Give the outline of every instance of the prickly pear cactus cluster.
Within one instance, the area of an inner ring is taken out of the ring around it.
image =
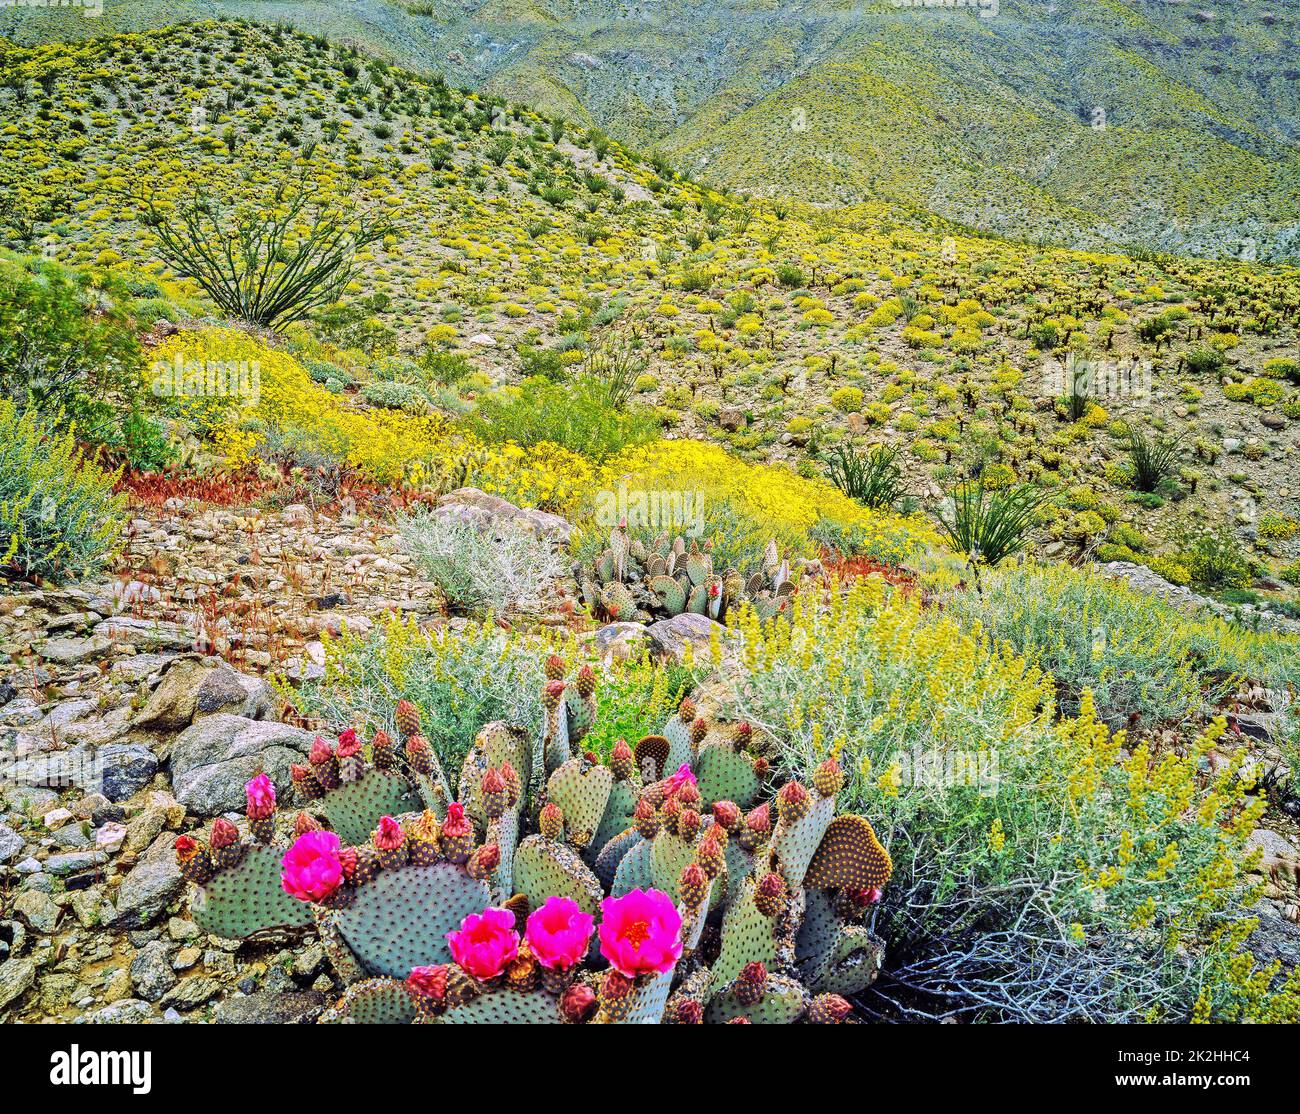
[[[346,991],[322,1021],[456,1024],[837,1023],[853,1020],[849,999],[875,979],[883,948],[862,922],[890,876],[891,862],[865,817],[836,814],[835,798],[845,779],[834,757],[818,768],[809,787],[791,779],[776,787],[767,761],[753,756],[748,724],[708,723],[688,698],[659,734],[616,744],[606,762],[580,748],[595,716],[596,676],[586,665],[568,680],[563,660],[546,661],[542,729],[534,736],[504,721],[483,726],[463,762],[454,790],[422,735],[417,711],[403,700],[396,711],[402,746],[378,731],[367,745],[351,730],[313,747],[308,765],[293,771],[297,816],[278,820],[275,789],[264,776],[248,783],[248,835],[224,818],[214,823],[207,843],[186,835],[177,840],[177,859],[194,888],[191,906],[196,923],[219,936],[246,938],[263,931],[315,927]]]
[[[586,605],[597,618],[610,621],[621,620],[645,621],[657,617],[672,617],[687,612],[701,614],[725,624],[728,611],[743,599],[751,603],[763,620],[785,611],[803,566],[792,571],[788,560],[781,559],[774,540],[768,543],[761,570],[746,579],[733,569],[717,575],[707,540],[702,549],[694,539],[688,546],[682,537],[671,540],[663,533],[648,547],[639,539],[632,538],[622,524],[611,531],[610,544],[590,566],[576,568]]]

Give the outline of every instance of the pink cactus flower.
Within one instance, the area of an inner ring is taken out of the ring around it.
[[[465,816],[463,803],[454,802],[448,805],[447,815],[442,824],[442,833],[445,837],[454,838],[460,838],[470,835],[473,830],[472,826]]]
[[[688,763],[682,763],[674,774],[668,778],[665,788],[665,795],[670,797],[681,787],[687,785],[695,787],[697,783],[696,777],[690,769]]]
[[[605,899],[602,903],[602,922],[599,927],[600,951],[617,971],[631,979],[644,972],[664,973],[671,970],[681,956],[683,948],[681,936],[682,919],[672,899],[663,891],[634,889],[622,897]]]
[[[321,901],[336,889],[343,881],[343,867],[340,855],[340,839],[335,833],[324,830],[308,831],[297,838],[282,860],[282,887],[286,893],[302,901]]]
[[[518,954],[519,936],[514,928],[516,915],[508,909],[489,907],[480,914],[471,914],[462,921],[460,929],[446,934],[454,961],[467,973],[480,980],[491,979],[502,973],[506,967]]]
[[[586,954],[594,926],[594,917],[582,912],[577,903],[569,898],[551,896],[529,916],[526,924],[525,937],[535,958],[545,968],[562,971],[579,964]]]
[[[276,804],[276,788],[267,775],[263,773],[256,776],[246,784],[247,816],[251,819],[264,819],[274,816]]]

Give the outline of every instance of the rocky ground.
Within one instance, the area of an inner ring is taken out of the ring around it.
[[[392,530],[346,506],[317,514],[298,504],[275,513],[205,507],[171,500],[159,509],[136,509],[127,550],[114,577],[55,590],[12,590],[0,595],[0,918],[0,1020],[97,1022],[172,1021],[303,1021],[317,1015],[336,989],[320,946],[288,948],[288,938],[244,942],[211,938],[190,922],[172,846],[177,834],[224,814],[242,824],[243,784],[259,769],[287,782],[288,765],[305,757],[314,735],[280,720],[283,701],[267,675],[299,676],[320,670],[323,632],[365,631],[387,611],[415,614],[422,623],[445,622],[436,591],[398,550]],[[1295,822],[1277,809],[1253,838],[1262,850],[1266,893],[1254,946],[1261,957],[1300,963],[1300,926],[1296,925],[1300,853]],[[1238,727],[1265,764],[1280,761],[1266,717],[1242,715]],[[623,623],[597,634],[603,648],[642,633]],[[473,517],[503,510],[466,500],[450,512]],[[658,623],[650,642],[668,650],[677,631]],[[533,521],[538,529],[563,528],[561,523]]]

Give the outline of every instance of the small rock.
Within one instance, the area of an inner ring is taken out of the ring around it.
[[[158,1002],[179,981],[171,965],[166,944],[161,941],[154,941],[138,951],[130,966],[131,981],[136,993],[145,1001]]]
[[[217,1004],[213,1019],[219,1024],[302,1024],[315,1021],[323,1010],[327,1000],[325,994],[315,991],[295,991],[279,994],[257,993],[231,997]]]
[[[34,985],[36,976],[36,965],[32,959],[11,959],[0,965],[0,1009],[4,1008],[17,999]]]

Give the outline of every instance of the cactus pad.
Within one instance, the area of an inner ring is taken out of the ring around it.
[[[541,991],[521,992],[510,989],[500,989],[476,997],[466,1003],[449,1008],[436,1022],[443,1024],[560,1024],[563,1020],[559,1012],[557,999]]]
[[[389,1024],[411,1024],[416,1017],[416,1008],[403,982],[393,978],[371,978],[350,986],[341,999],[321,1016],[320,1023]]]
[[[738,1017],[744,1017],[754,1024],[792,1024],[807,1010],[807,997],[801,983],[787,976],[769,973],[765,984],[763,997],[756,1003],[745,1005],[736,996],[734,983],[716,994],[709,1003],[705,1012],[705,1022],[709,1024],[725,1024]]]
[[[863,926],[850,925],[842,930],[827,970],[810,988],[816,993],[834,993],[846,997],[859,994],[875,980],[883,960],[884,944]]]
[[[621,896],[637,888],[646,889],[653,888],[652,857],[653,843],[642,838],[625,853],[618,865],[611,888],[611,896]]]
[[[643,838],[634,828],[628,828],[607,841],[595,859],[593,866],[594,872],[601,884],[607,888],[612,886],[619,867],[623,859],[638,843],[643,842]]]
[[[657,780],[663,777],[670,751],[668,740],[662,736],[646,735],[634,746],[634,757],[637,768],[645,778],[647,761],[653,762],[653,769],[648,776],[650,780]]]
[[[335,923],[344,941],[369,973],[404,979],[414,967],[449,962],[451,955],[445,933],[458,928],[467,915],[480,912],[490,904],[491,896],[487,884],[470,878],[461,868],[446,862],[427,866],[409,866],[382,873],[358,889],[354,903],[335,914]]]
[[[395,816],[420,809],[421,805],[410,783],[398,773],[371,768],[359,781],[343,784],[325,794],[314,803],[313,807],[345,844],[365,844],[381,816]]]
[[[284,851],[268,845],[255,845],[248,848],[238,864],[217,873],[205,884],[196,888],[191,901],[191,911],[194,922],[205,931],[225,939],[244,939],[262,930],[277,928],[306,928],[312,924],[311,911],[306,904],[286,894],[281,885],[281,861]]]
[[[695,860],[695,852],[693,846],[671,831],[663,829],[653,838],[650,863],[653,887],[667,893],[675,893],[678,876],[684,868]]]
[[[615,782],[611,788],[604,814],[589,847],[598,852],[603,850],[610,840],[632,826],[633,814],[637,799],[640,785],[639,779]]]
[[[747,964],[757,961],[771,967],[775,965],[779,949],[778,918],[770,918],[763,915],[754,903],[755,888],[752,880],[746,880],[740,888],[736,898],[728,908],[723,918],[721,951],[713,969],[715,984],[725,985],[735,979]]]
[[[754,768],[753,760],[746,754],[726,742],[719,742],[702,748],[693,765],[704,806],[710,806],[717,801],[728,800],[735,802],[742,809],[749,809],[757,799],[761,786],[761,780]]]
[[[845,815],[833,819],[828,826],[804,876],[804,883],[806,887],[864,889],[883,888],[892,873],[892,863],[888,852],[879,842],[869,821],[859,815]]]
[[[547,785],[548,800],[558,806],[563,813],[568,836],[578,847],[585,847],[591,842],[603,817],[614,782],[614,775],[607,766],[589,764],[585,758],[574,758],[565,763],[551,775]]]
[[[577,853],[566,844],[535,835],[525,839],[516,852],[514,863],[514,888],[527,897],[531,909],[539,908],[549,896],[570,897],[588,914],[598,915],[604,894],[599,881]]]
[[[833,797],[816,797],[806,815],[792,824],[778,823],[772,839],[772,850],[778,861],[778,869],[791,887],[801,886],[808,867],[830,824],[834,818],[835,802]]]

